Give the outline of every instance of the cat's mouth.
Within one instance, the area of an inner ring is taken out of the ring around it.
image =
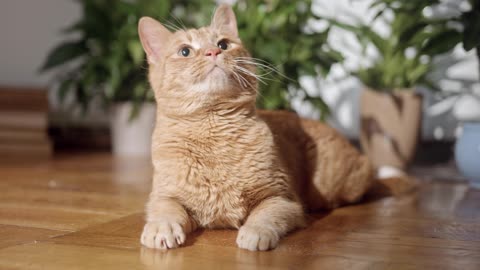
[[[212,66],[212,68],[205,74],[208,76],[225,75],[225,73],[224,69],[219,66],[219,65],[216,64]]]

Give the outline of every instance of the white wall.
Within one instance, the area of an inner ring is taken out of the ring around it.
[[[67,26],[78,19],[82,13],[79,7],[73,0],[2,0],[0,3],[0,85],[30,86],[41,87],[47,86],[51,74],[39,74],[38,70],[41,66],[49,50],[61,40],[60,31]]]
[[[43,88],[52,87],[52,79],[55,71],[44,73],[38,73],[48,53],[63,40],[70,38],[61,31],[76,22],[81,16],[82,11],[78,1],[70,0],[0,0],[0,85],[13,86],[27,86]],[[102,126],[108,124],[108,116],[100,106],[94,106],[85,116],[78,106],[73,107],[69,104],[61,106],[55,93],[49,91],[50,112],[49,121],[55,125],[73,125]]]

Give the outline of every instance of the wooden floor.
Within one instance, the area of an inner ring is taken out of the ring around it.
[[[307,229],[293,233],[284,239],[276,250],[267,252],[251,252],[238,249],[235,245],[236,231],[225,230],[211,231],[199,231],[190,236],[186,246],[178,249],[164,252],[140,247],[139,238],[143,225],[143,207],[150,188],[151,169],[147,160],[114,160],[107,154],[81,154],[77,155],[61,155],[48,162],[18,162],[6,160],[0,162],[0,269],[356,269],[480,269],[480,191],[471,190],[463,183],[431,180],[423,181],[417,192],[397,198],[386,198],[311,216],[311,224]]]

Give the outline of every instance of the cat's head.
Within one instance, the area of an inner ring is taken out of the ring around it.
[[[197,29],[179,29],[175,32],[171,32],[159,22],[151,18],[145,17],[139,21],[139,35],[149,63],[149,79],[159,106],[166,106],[173,110],[190,112],[220,103],[243,104],[254,104],[256,96],[257,82],[254,65],[247,50],[243,46],[238,36],[237,23],[233,10],[227,5],[220,5],[216,10],[210,25]]]

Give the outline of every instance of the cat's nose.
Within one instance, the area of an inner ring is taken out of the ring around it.
[[[221,49],[217,47],[213,48],[211,48],[206,50],[205,52],[205,56],[210,57],[212,57],[214,61],[215,58],[216,60],[216,56],[221,53]]]

